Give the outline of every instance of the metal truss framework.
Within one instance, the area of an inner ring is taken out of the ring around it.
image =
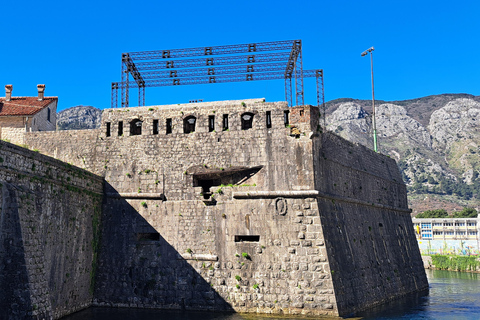
[[[286,100],[291,107],[293,103],[293,86],[295,86],[295,105],[304,105],[303,77],[317,77],[317,103],[320,107],[320,89],[323,98],[323,70],[303,70],[301,40],[292,40],[290,41],[282,41],[235,45],[152,51],[122,53],[122,73],[121,82],[113,82],[111,101],[113,109],[118,106],[118,90],[121,90],[121,107],[129,107],[129,88],[139,88],[139,106],[145,106],[145,87],[152,87],[214,83],[281,79],[285,79],[285,92]],[[134,80],[130,82],[130,76]]]

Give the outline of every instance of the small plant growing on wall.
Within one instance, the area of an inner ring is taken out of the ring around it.
[[[187,248],[186,251],[187,253],[192,254],[192,250],[189,248]]]
[[[236,288],[239,289],[240,289],[240,285],[238,284],[236,284]]]
[[[258,289],[259,285],[255,283],[253,286],[253,289]]]
[[[240,276],[238,275],[237,276],[236,274],[235,279],[239,282],[242,280]]]
[[[246,259],[249,259],[250,261],[251,258],[248,253],[244,252],[242,252],[242,256]]]
[[[147,204],[144,200],[143,202],[142,200],[141,205],[146,208],[147,206]]]
[[[131,174],[130,173],[126,173],[126,176],[130,178],[131,176]]]

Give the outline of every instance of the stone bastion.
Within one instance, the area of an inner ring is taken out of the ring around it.
[[[394,160],[324,131],[320,125],[318,108],[309,105],[289,108],[285,102],[268,103],[261,99],[241,100],[103,110],[101,129],[88,130],[26,133],[25,140],[28,146],[104,179],[99,244],[86,261],[93,264],[92,293],[82,305],[172,309],[345,316],[406,295],[429,290],[407,203],[406,189]],[[49,314],[55,317],[56,308],[66,310],[65,303],[56,301]],[[44,300],[53,299],[57,285],[44,295]],[[35,234],[41,243],[45,234]],[[60,274],[58,279],[66,279],[66,274]]]

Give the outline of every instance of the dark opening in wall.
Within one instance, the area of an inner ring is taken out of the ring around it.
[[[106,136],[109,137],[111,136],[111,124],[112,123],[108,122],[106,124]]]
[[[209,132],[213,132],[215,129],[215,116],[212,115],[208,117],[209,123],[208,121],[209,128]]]
[[[228,130],[229,126],[228,119],[228,114],[224,114],[223,117],[223,126],[222,130],[224,131]]]
[[[159,233],[137,233],[137,241],[158,241],[160,240],[160,236]]]
[[[123,121],[119,121],[118,124],[118,136],[123,136]]]
[[[183,122],[184,126],[184,133],[186,133],[186,134],[195,132],[195,130],[196,118],[193,116],[189,116],[185,118]]]
[[[253,122],[253,116],[255,116],[251,113],[245,113],[241,115],[241,129],[243,130],[247,130],[252,128]]]
[[[166,134],[171,134],[172,132],[172,120],[173,119],[169,118],[167,119],[166,120]]]
[[[130,135],[141,135],[142,133],[142,121],[138,119],[135,119],[130,122]]]
[[[237,242],[259,242],[260,236],[258,235],[235,235],[235,237],[234,241]]]
[[[197,180],[197,185],[202,187],[202,194],[204,198],[205,199],[209,199],[212,194],[213,194],[210,190],[211,187],[217,185],[219,185],[219,183],[213,180]]]
[[[272,127],[271,122],[271,111],[266,111],[266,126],[267,128],[271,128]]]
[[[153,134],[155,135],[159,133],[159,120],[155,119],[153,121]]]
[[[287,127],[289,124],[289,112],[290,111],[286,110],[284,112],[284,125]]]
[[[51,112],[50,108],[47,108],[47,119],[50,123],[51,119]]]

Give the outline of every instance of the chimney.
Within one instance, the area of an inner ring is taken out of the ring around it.
[[[44,99],[44,95],[45,85],[43,84],[39,84],[37,85],[38,93],[38,100],[41,101]]]
[[[6,97],[5,101],[11,101],[11,97],[13,88],[13,85],[5,85]]]

